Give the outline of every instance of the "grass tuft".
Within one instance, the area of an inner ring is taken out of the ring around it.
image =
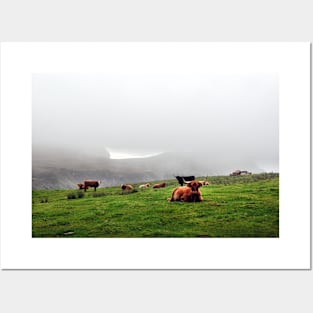
[[[92,195],[92,197],[101,197],[105,196],[105,193],[103,192],[94,192]]]

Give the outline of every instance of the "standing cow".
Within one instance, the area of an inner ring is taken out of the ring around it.
[[[79,190],[85,189],[84,188],[84,184],[82,183],[78,183],[77,185]]]
[[[195,176],[175,176],[180,185],[183,186],[185,183],[186,185],[186,181],[190,181],[195,180]]]
[[[96,188],[100,186],[101,181],[91,180],[85,180],[83,186],[85,193],[89,186],[90,187],[94,187],[94,191],[96,191]]]

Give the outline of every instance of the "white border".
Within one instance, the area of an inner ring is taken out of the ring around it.
[[[1,47],[1,268],[6,269],[310,269],[310,43],[3,43]],[[157,50],[158,58],[154,60],[162,72],[163,61],[172,56],[173,70],[180,71],[182,62],[186,62],[188,54],[202,60],[201,68],[207,68],[211,71],[226,72],[242,70],[243,66],[252,71],[276,71],[280,78],[280,238],[264,239],[113,239],[31,239],[31,73],[36,72],[81,72],[122,71],[126,68],[136,70],[134,59],[139,56],[142,62],[151,62],[151,57]],[[110,55],[120,55],[120,63],[110,63]]]

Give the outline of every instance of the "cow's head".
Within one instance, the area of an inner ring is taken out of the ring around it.
[[[202,186],[202,183],[198,181],[193,180],[193,181],[187,183],[187,187],[191,188],[193,194],[194,193],[198,193],[199,188]]]
[[[77,184],[78,188],[79,189],[84,189],[84,184],[80,183]]]

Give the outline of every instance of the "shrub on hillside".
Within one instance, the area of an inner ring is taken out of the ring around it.
[[[68,195],[67,193],[67,198],[68,200],[75,199],[76,199],[76,194],[74,193],[69,193]]]
[[[84,196],[84,192],[80,191],[77,193],[77,198],[83,198]]]
[[[80,191],[79,191],[76,193],[72,192],[72,193],[67,194],[67,198],[68,200],[75,199],[83,198],[85,196],[84,192]]]

